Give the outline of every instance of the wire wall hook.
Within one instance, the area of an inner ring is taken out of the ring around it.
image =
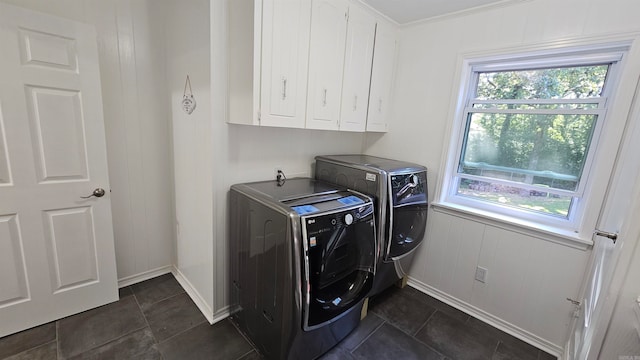
[[[189,75],[187,75],[185,83],[183,96],[182,103],[182,107],[185,112],[189,115],[195,110],[196,106],[196,101],[193,95]],[[189,90],[188,94],[187,92],[187,86]]]
[[[277,186],[283,186],[286,181],[286,176],[282,170],[277,170],[277,177],[276,175]]]

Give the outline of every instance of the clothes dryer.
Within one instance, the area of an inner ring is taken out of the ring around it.
[[[316,156],[315,175],[317,179],[373,196],[376,208],[377,240],[378,263],[371,295],[376,295],[405,276],[416,250],[425,236],[428,208],[427,169],[423,166],[407,162],[365,155],[328,155],[330,156]]]
[[[330,349],[351,332],[359,323],[363,301],[372,288],[376,261],[374,208],[372,198],[357,192],[349,191],[308,178],[299,178],[281,182],[271,181],[232,185],[230,195],[230,240],[232,292],[234,303],[240,309],[233,317],[239,327],[267,359],[314,359]]]

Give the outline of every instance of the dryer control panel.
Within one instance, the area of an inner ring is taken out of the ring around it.
[[[427,202],[427,182],[425,170],[420,172],[401,174],[392,174],[390,177],[391,199],[393,207],[404,204]]]

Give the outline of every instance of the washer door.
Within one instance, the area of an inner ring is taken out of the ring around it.
[[[375,230],[372,205],[367,205],[354,210],[316,217],[312,222],[305,219],[306,231],[305,241],[308,246],[306,266],[309,281],[307,289],[307,298],[304,330],[310,330],[337,319],[341,315],[354,306],[367,295],[372,286],[375,261]]]

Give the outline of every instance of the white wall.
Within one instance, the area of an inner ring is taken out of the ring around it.
[[[210,85],[210,71],[209,0],[192,0],[186,8],[181,0],[165,0],[164,5],[164,35],[166,40],[167,84],[169,91],[173,133],[173,153],[175,173],[175,196],[177,231],[177,248],[176,266],[178,270],[178,278],[196,303],[210,320],[213,310],[213,203],[212,187],[213,177],[213,154]],[[181,106],[187,74],[189,75],[193,93],[196,101],[196,108],[191,115],[186,114]]]
[[[173,262],[174,240],[172,186],[173,188],[169,119],[167,115],[166,88],[164,77],[164,52],[161,34],[162,26],[153,0],[2,0],[0,1],[95,25],[97,31],[107,148],[118,275],[121,285],[133,282],[169,270]]]
[[[400,48],[395,89],[394,122],[386,135],[366,135],[366,153],[417,162],[429,168],[430,193],[434,194],[443,159],[442,154],[448,146],[448,130],[458,92],[456,81],[460,54],[552,43],[556,46],[569,41],[593,39],[598,36],[640,31],[640,24],[634,16],[640,9],[640,3],[624,0],[555,1],[551,0],[536,0],[510,6],[436,20],[404,28],[401,32]],[[431,210],[428,234],[410,272],[413,285],[551,352],[560,353],[565,342],[573,306],[564,299],[577,297],[590,252],[517,233],[494,225]],[[488,268],[488,282],[484,284],[474,281],[475,266]],[[622,75],[635,82],[637,78],[637,65],[635,70]],[[620,94],[628,108],[632,92]],[[626,118],[624,106],[613,111]]]

